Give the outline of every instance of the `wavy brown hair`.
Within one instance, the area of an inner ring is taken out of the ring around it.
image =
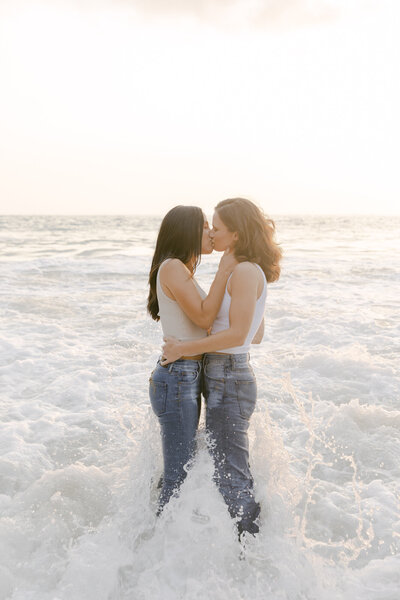
[[[265,216],[261,209],[249,200],[242,198],[233,198],[220,201],[215,208],[219,216],[230,232],[239,234],[234,249],[235,258],[240,262],[248,261],[259,265],[264,272],[268,282],[278,281],[280,274],[280,262],[283,252],[275,240],[275,224],[273,220]]]
[[[185,264],[194,259],[194,270],[199,263],[201,255],[204,220],[204,216],[201,208],[194,206],[189,206],[179,205],[170,210],[165,216],[161,223],[158,235],[149,275],[149,284],[150,288],[148,298],[147,309],[152,318],[157,321],[160,319],[159,314],[159,305],[157,297],[156,285],[158,270],[163,261],[169,258],[176,258],[180,260]]]

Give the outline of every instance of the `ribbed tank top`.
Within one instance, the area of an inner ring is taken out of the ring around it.
[[[221,349],[220,352],[232,354],[240,354],[249,352],[251,343],[261,323],[264,316],[267,293],[267,282],[264,272],[258,264],[254,263],[257,266],[263,275],[264,285],[261,295],[256,301],[255,310],[250,328],[243,345],[231,348]],[[225,292],[220,309],[214,322],[212,329],[212,334],[228,329],[230,326],[229,317],[229,313],[231,302],[231,297],[228,291],[228,284],[231,274],[226,285]]]
[[[174,337],[181,341],[188,341],[203,338],[207,336],[207,331],[201,328],[191,321],[176,301],[171,299],[164,292],[160,280],[160,272],[162,268],[170,259],[166,259],[160,266],[157,274],[156,283],[156,289],[159,308],[159,314],[164,337]],[[201,296],[203,300],[207,295],[194,278],[192,279]]]

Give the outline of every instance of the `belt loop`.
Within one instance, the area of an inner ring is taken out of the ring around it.
[[[169,367],[168,369],[169,373],[171,373],[174,363],[172,362]]]

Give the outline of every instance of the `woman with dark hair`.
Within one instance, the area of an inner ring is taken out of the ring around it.
[[[215,466],[215,480],[227,504],[231,516],[237,519],[239,538],[244,531],[254,534],[259,531],[258,518],[261,505],[254,499],[252,475],[249,466],[249,453],[248,434],[249,420],[254,410],[256,401],[256,383],[253,371],[249,363],[250,344],[260,342],[263,334],[267,283],[279,279],[282,252],[274,240],[275,226],[271,219],[267,219],[259,208],[251,201],[241,198],[223,200],[216,206],[211,234],[215,250],[222,251],[231,248],[238,263],[227,282],[221,306],[214,322],[210,336],[185,342],[167,338],[163,348],[163,365],[173,364],[182,355],[204,352],[204,393],[206,401],[206,427],[212,440],[211,449]]]
[[[174,336],[184,342],[203,338],[214,321],[223,298],[227,280],[236,262],[232,254],[225,253],[207,296],[193,277],[202,253],[210,254],[213,249],[209,226],[201,209],[193,206],[177,206],[168,212],[161,224],[149,276],[148,311],[154,320],[160,320],[164,336]],[[158,508],[159,515],[174,491],[178,489],[186,474],[185,465],[192,459],[200,411],[202,352],[186,352],[170,366],[161,366],[159,360],[150,378],[150,399],[152,407],[159,420],[161,432],[164,466],[164,470]]]

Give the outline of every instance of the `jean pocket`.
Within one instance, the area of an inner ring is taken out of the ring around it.
[[[149,392],[150,400],[152,408],[154,412],[157,416],[160,416],[166,412],[167,388],[167,383],[155,381],[150,378]]]
[[[237,376],[238,380],[242,380],[249,381],[255,379],[255,375],[252,367],[250,363],[247,362],[242,364],[235,367],[235,373]]]
[[[257,394],[257,388],[255,380],[245,381],[241,380],[236,381],[237,396],[239,407],[240,413],[242,417],[249,420],[254,411],[256,402]]]
[[[199,377],[200,373],[200,367],[195,367],[197,368],[183,369],[178,372],[179,383],[189,383],[187,384],[195,383]]]
[[[225,368],[224,364],[214,364],[205,362],[204,371],[205,376],[211,380],[223,382],[225,375]]]

